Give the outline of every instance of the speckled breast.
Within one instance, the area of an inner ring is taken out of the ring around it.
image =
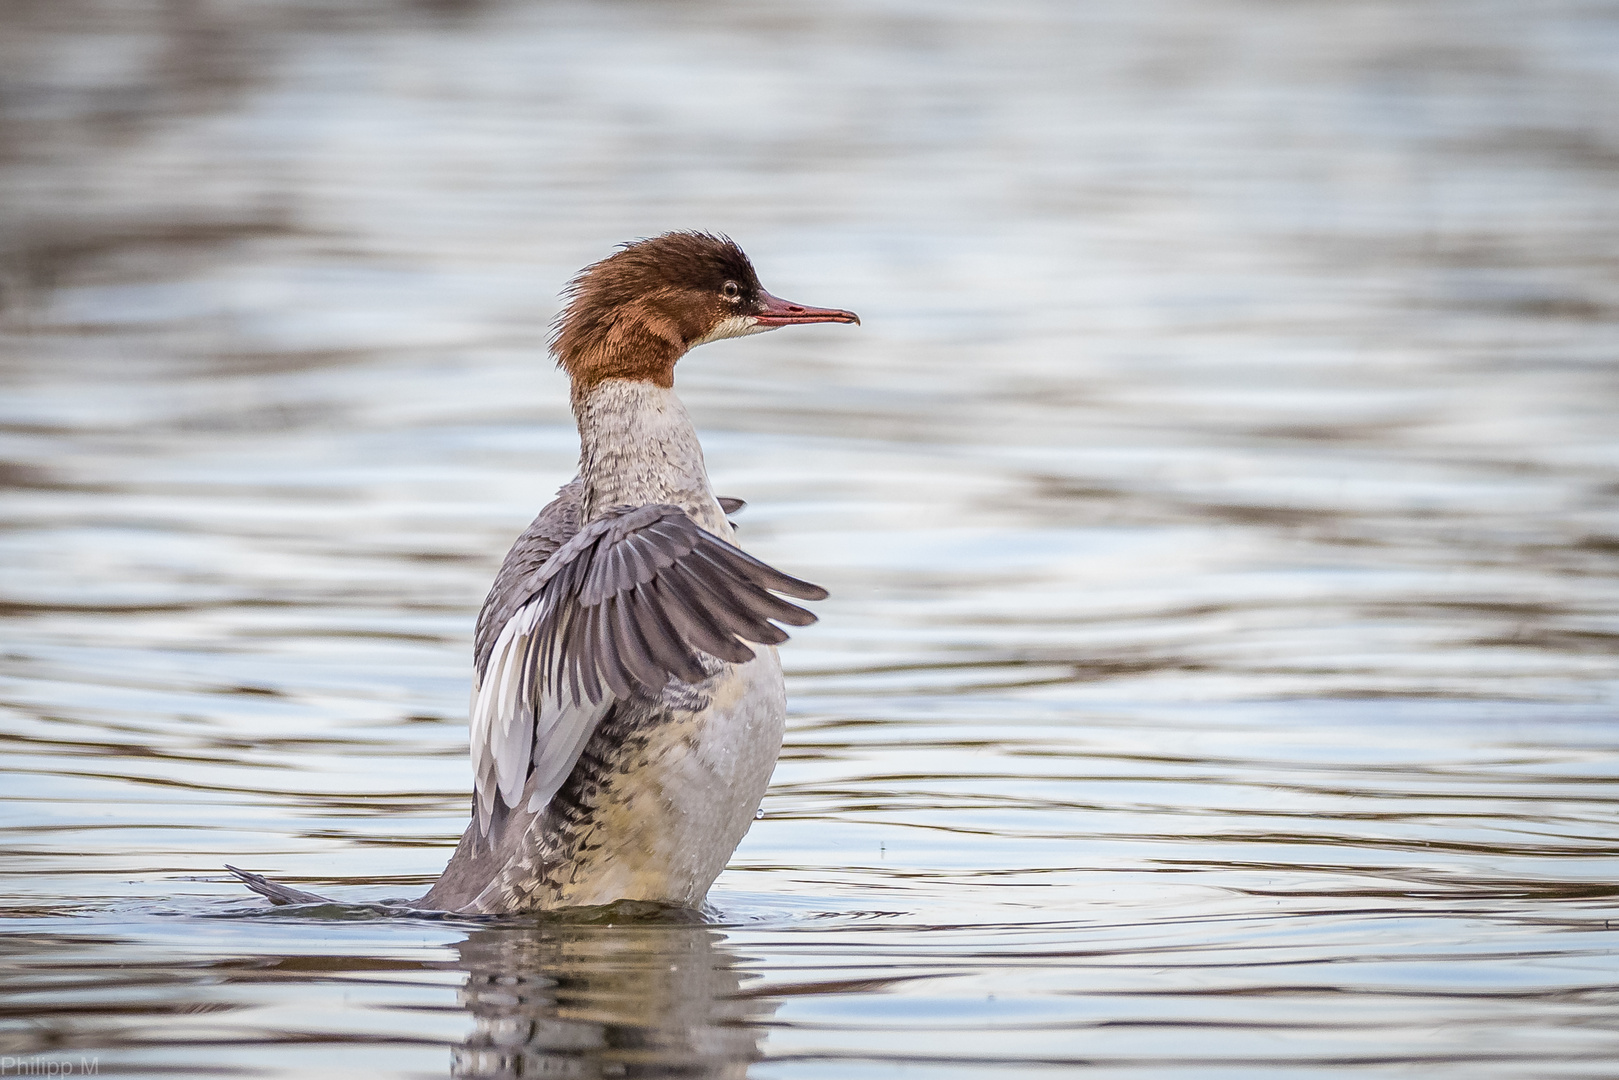
[[[743,665],[727,665],[710,680],[695,686],[672,684],[659,702],[616,702],[593,734],[572,773],[547,808],[529,825],[520,848],[467,910],[506,912],[604,904],[624,899],[696,906],[721,872],[753,820],[779,753],[785,722],[785,693],[779,659],[774,647],[759,647],[757,659]]]

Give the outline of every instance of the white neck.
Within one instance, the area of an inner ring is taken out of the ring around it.
[[[612,507],[668,503],[684,509],[700,526],[729,540],[732,532],[712,493],[697,432],[675,392],[644,381],[606,378],[575,399],[574,407],[581,439],[580,475],[584,482],[584,522],[590,522]]]

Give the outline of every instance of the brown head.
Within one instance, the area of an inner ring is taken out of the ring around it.
[[[623,245],[620,251],[580,271],[567,288],[568,305],[554,325],[551,349],[561,367],[572,377],[575,395],[605,379],[619,378],[648,381],[671,388],[675,363],[694,345],[756,333],[791,324],[822,322],[859,323],[858,317],[849,311],[813,308],[782,300],[764,291],[747,256],[729,238],[698,232],[673,232]]]

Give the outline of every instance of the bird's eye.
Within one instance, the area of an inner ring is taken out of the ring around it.
[[[726,299],[733,300],[739,299],[741,294],[740,286],[734,281],[726,281],[723,286],[721,292]]]

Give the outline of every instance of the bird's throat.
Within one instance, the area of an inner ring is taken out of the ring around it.
[[[613,507],[665,503],[681,507],[702,527],[728,540],[732,532],[711,490],[697,433],[685,409],[673,390],[642,380],[610,378],[574,394],[574,408],[581,440],[580,476],[584,483],[584,522],[592,521]]]

